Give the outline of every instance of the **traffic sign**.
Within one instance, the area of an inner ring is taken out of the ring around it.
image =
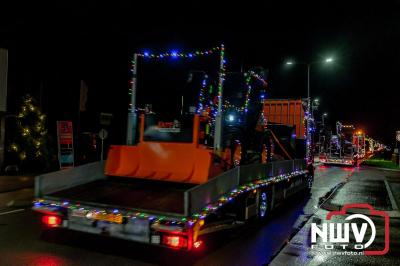
[[[99,133],[98,132],[99,138],[103,140],[107,138],[108,134],[108,133],[105,129],[101,129]]]
[[[108,135],[108,133],[105,129],[101,129],[99,133],[98,132],[99,137],[101,140],[101,161],[103,161],[104,153],[104,139],[106,139]]]

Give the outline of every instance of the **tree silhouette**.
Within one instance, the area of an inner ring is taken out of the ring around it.
[[[45,170],[48,166],[49,160],[49,154],[47,146],[47,130],[45,124],[46,116],[42,113],[35,100],[30,95],[26,95],[24,98],[17,117],[17,131],[9,148],[9,150],[17,156],[21,166],[25,170]]]

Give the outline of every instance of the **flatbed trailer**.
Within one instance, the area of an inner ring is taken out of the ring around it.
[[[140,120],[136,121],[136,62],[139,54],[134,55],[130,110],[128,117],[127,145],[111,145],[105,164],[98,162],[47,174],[36,177],[34,210],[42,214],[42,220],[46,229],[61,228],[102,235],[187,251],[201,248],[205,236],[214,232],[235,227],[255,218],[264,220],[270,212],[294,194],[311,188],[313,177],[308,174],[306,163],[302,156],[290,156],[285,147],[281,145],[286,154],[286,160],[272,162],[272,143],[268,142],[264,123],[249,123],[261,115],[263,100],[254,91],[250,94],[252,86],[248,84],[245,104],[243,109],[234,109],[250,119],[240,128],[250,129],[241,133],[242,139],[262,136],[254,147],[260,158],[255,164],[246,159],[250,153],[247,144],[242,152],[240,141],[233,135],[228,137],[222,132],[229,127],[230,114],[222,111],[223,98],[219,99],[215,118],[206,112],[201,114],[191,111],[183,114],[183,107],[177,119],[165,121],[150,111],[140,115]],[[224,75],[224,45],[214,50],[220,52],[219,95],[222,95]],[[213,143],[213,148],[205,141],[206,137]],[[279,111],[274,110],[274,115],[278,115]],[[280,141],[273,134],[277,143]],[[148,57],[144,54],[140,57]]]
[[[62,228],[94,234],[98,234],[176,249],[189,250],[201,248],[204,235],[221,230],[231,228],[253,218],[264,219],[269,213],[292,195],[309,187],[310,181],[306,169],[305,161],[299,159],[260,164],[241,166],[232,169],[211,179],[207,182],[199,185],[109,176],[104,175],[104,163],[97,162],[36,177],[34,210],[42,214],[42,220],[46,228]]]
[[[148,210],[161,211],[171,213],[184,213],[184,192],[195,185],[171,182],[167,182],[117,177],[109,177],[106,179],[96,180],[88,183],[50,194],[49,196],[59,198],[84,202],[95,202],[108,205],[119,206],[127,208],[144,209]]]

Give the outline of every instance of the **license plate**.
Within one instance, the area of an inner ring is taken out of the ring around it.
[[[136,218],[138,219],[129,219],[125,225],[124,226],[124,235],[129,239],[136,241],[148,243],[150,242],[150,228],[149,221],[146,219],[142,219]]]
[[[104,221],[114,223],[121,224],[123,221],[123,216],[120,214],[112,214],[97,212],[91,211],[93,212],[89,212],[86,214],[86,218],[94,220]]]
[[[130,220],[125,226],[125,231],[126,233],[138,236],[147,236],[149,233],[149,221],[146,219],[130,219]]]

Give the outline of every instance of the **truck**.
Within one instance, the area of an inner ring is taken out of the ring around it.
[[[308,174],[306,161],[301,157],[283,155],[280,160],[274,160],[271,151],[264,152],[266,145],[256,146],[264,142],[245,140],[245,135],[254,136],[268,136],[269,146],[281,146],[281,150],[275,149],[276,153],[285,149],[284,144],[278,144],[279,137],[269,138],[272,132],[279,132],[269,128],[268,123],[260,123],[260,119],[264,115],[265,105],[261,96],[254,93],[245,98],[252,100],[257,119],[250,117],[247,121],[254,123],[235,124],[236,129],[232,128],[231,109],[225,107],[221,114],[223,123],[219,129],[211,112],[204,112],[207,108],[203,105],[201,110],[195,110],[190,106],[188,111],[177,115],[177,119],[167,120],[162,113],[146,112],[139,115],[138,128],[138,142],[133,145],[110,145],[106,162],[96,162],[37,176],[35,180],[35,198],[33,210],[39,213],[45,230],[65,229],[113,237],[177,250],[192,251],[198,250],[207,245],[206,240],[207,235],[223,230],[235,228],[255,219],[263,221],[268,217],[272,210],[279,208],[287,199],[300,192],[310,190],[312,183],[312,176]],[[221,147],[217,150],[214,145],[217,131],[222,135]],[[246,109],[234,109],[241,112],[241,117],[246,118]],[[252,78],[257,84],[261,78],[253,75]],[[240,141],[246,144],[241,148]]]
[[[357,158],[361,160],[365,158],[367,153],[366,140],[366,136],[364,131],[362,130],[356,130],[353,135],[353,144],[355,148],[355,151]]]
[[[320,162],[326,165],[336,165],[353,166],[357,166],[361,160],[365,157],[365,136],[362,130],[356,130],[355,126],[350,124],[344,125],[338,121],[336,124],[336,135],[331,135],[328,144],[327,152],[320,154]]]

